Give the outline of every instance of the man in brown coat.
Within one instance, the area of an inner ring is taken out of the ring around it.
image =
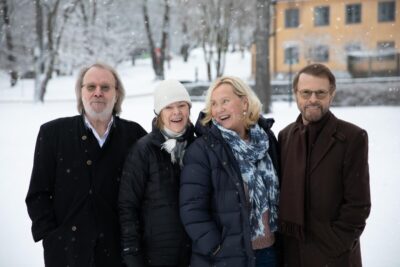
[[[370,200],[368,154],[368,137],[366,131],[350,123],[336,118],[329,109],[335,94],[335,77],[326,66],[319,64],[313,64],[303,68],[294,78],[293,87],[298,107],[301,113],[295,122],[289,125],[279,133],[279,142],[281,150],[281,170],[280,227],[284,237],[284,266],[302,266],[306,267],[337,266],[362,266],[359,238],[364,229],[371,205]]]

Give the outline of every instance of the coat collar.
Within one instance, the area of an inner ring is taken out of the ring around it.
[[[310,173],[312,173],[321,161],[337,141],[337,137],[336,136],[338,120],[329,110],[327,116],[328,116],[327,121],[325,125],[318,136],[315,144],[313,150],[313,152],[310,157]]]
[[[161,132],[160,129],[157,128],[155,123],[155,119],[153,119],[152,124],[152,130],[150,134],[151,136],[152,134],[152,138],[150,138],[152,144],[161,147],[162,145],[166,140],[164,136]],[[192,143],[195,137],[194,136],[194,132],[195,132],[193,124],[190,121],[189,124],[187,128],[185,133],[184,133],[183,137],[187,142],[188,140],[188,144]]]
[[[217,137],[221,135],[219,134],[218,133],[217,135],[215,130],[213,130],[212,129],[217,127],[213,127],[213,123],[211,121],[204,125],[200,121],[205,117],[205,113],[201,111],[199,114],[198,118],[195,125],[195,131],[197,136],[201,136],[204,135],[211,130],[212,130],[212,131]],[[260,117],[257,123],[267,134],[270,130],[275,121],[271,118],[265,118],[261,116]],[[219,129],[217,132],[219,133]]]

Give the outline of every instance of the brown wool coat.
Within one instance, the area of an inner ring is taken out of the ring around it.
[[[306,267],[335,266],[341,267],[352,266],[362,266],[359,239],[365,226],[366,219],[369,215],[371,205],[370,198],[368,160],[368,137],[366,131],[352,124],[338,119],[332,113],[319,134],[312,151],[309,155],[306,179],[309,183],[305,186],[304,205],[304,221],[305,237],[304,241],[284,234],[284,266],[302,266]],[[291,162],[287,161],[288,157],[288,150],[292,145],[291,138],[300,128],[299,118],[296,122],[291,124],[281,131],[278,138],[281,151],[281,172],[282,186],[285,186],[288,170],[305,158],[299,158]],[[289,204],[284,207],[281,206],[281,212],[294,212]]]

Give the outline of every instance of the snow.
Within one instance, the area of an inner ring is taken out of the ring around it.
[[[33,80],[19,81],[18,88],[9,88],[7,75],[0,73],[0,120],[2,127],[0,134],[1,145],[0,154],[0,266],[43,266],[43,252],[41,242],[34,244],[30,231],[31,222],[28,216],[24,200],[28,189],[34,149],[37,132],[42,123],[59,117],[77,115],[75,103],[74,86],[76,74],[72,77],[58,77],[50,81],[45,103],[32,103],[33,95]],[[380,266],[391,267],[400,266],[400,258],[397,254],[400,247],[400,221],[397,216],[400,212],[400,199],[397,195],[400,191],[399,169],[397,165],[400,161],[400,139],[395,137],[400,131],[400,107],[381,106],[377,107],[335,107],[331,110],[338,117],[354,123],[366,129],[369,135],[369,157],[371,181],[372,211],[361,239],[364,266],[369,267]],[[121,117],[136,121],[150,131],[150,122],[153,116],[152,108],[153,102],[151,93],[157,82],[153,80],[153,75],[149,60],[138,60],[133,68],[127,63],[118,68],[127,91],[127,97],[124,103]],[[171,68],[166,70],[166,77],[194,81],[196,69],[200,80],[206,80],[206,75],[202,54],[197,51],[191,57],[188,63],[184,63],[178,56],[171,61]],[[276,122],[273,128],[275,133],[294,120],[298,114],[297,105],[284,102],[273,102],[272,113],[265,116],[274,118]],[[225,73],[238,76],[248,81],[250,74],[250,55],[246,54],[243,60],[239,54],[230,54],[228,58]],[[194,102],[191,114],[193,122],[205,103]]]

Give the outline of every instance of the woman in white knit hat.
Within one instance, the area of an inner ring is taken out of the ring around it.
[[[179,215],[179,197],[180,175],[183,156],[187,147],[194,139],[194,128],[189,118],[191,105],[191,101],[188,92],[182,84],[175,80],[166,80],[159,83],[154,92],[154,110],[156,117],[153,121],[153,128],[151,132],[139,140],[132,148],[126,160],[121,181],[119,199],[119,207],[121,227],[122,254],[124,262],[127,266],[189,266],[191,249],[191,243],[181,223]]]

